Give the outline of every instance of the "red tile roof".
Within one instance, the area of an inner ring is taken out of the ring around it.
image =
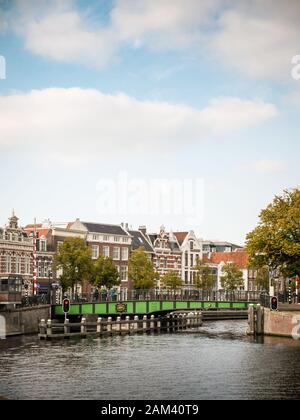
[[[46,229],[40,229],[37,231],[38,235],[38,237],[47,236],[47,234],[48,234],[50,230],[49,228],[44,228]]]
[[[246,269],[248,265],[249,258],[248,254],[244,251],[240,251],[238,252],[234,252],[224,253],[220,252],[212,253],[209,259],[209,257],[205,258],[205,262],[209,262],[219,264],[223,262],[226,264],[231,262],[236,264],[239,268],[240,269]]]
[[[181,246],[187,236],[188,234],[188,232],[174,232],[174,234],[178,241]]]

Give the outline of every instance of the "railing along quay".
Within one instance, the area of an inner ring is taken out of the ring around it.
[[[202,312],[189,312],[191,313],[174,314],[170,314],[165,317],[160,317],[156,318],[153,314],[149,319],[146,315],[141,319],[136,315],[133,320],[128,316],[123,321],[120,316],[114,321],[111,317],[104,319],[99,317],[96,322],[88,322],[86,318],[82,318],[81,323],[70,323],[68,319],[63,323],[58,323],[51,320],[46,321],[42,319],[39,325],[39,338],[44,340],[57,339],[65,339],[73,337],[85,338],[89,336],[94,336],[98,337],[115,335],[145,333],[176,332],[188,329],[194,329],[202,326]]]

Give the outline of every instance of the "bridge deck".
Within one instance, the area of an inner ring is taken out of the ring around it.
[[[71,304],[69,315],[84,315],[95,314],[101,316],[110,316],[123,314],[126,315],[140,315],[177,310],[194,310],[201,309],[205,310],[209,309],[236,310],[243,310],[248,309],[249,305],[256,302],[248,302],[244,301],[240,302],[212,301],[187,301],[179,300],[177,301],[135,301],[113,302],[92,303],[76,304]],[[54,316],[58,316],[63,315],[62,305],[54,305],[52,308],[52,312]]]

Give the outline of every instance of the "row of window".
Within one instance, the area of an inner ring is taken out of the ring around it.
[[[110,254],[110,247],[108,246],[104,246],[103,249],[103,256],[106,257],[111,257],[114,259],[112,260],[117,260],[128,261],[129,257],[129,249],[126,247],[122,248],[118,247],[113,247],[112,257]],[[100,250],[98,245],[92,245],[92,258],[94,259],[98,259],[100,255]]]
[[[113,242],[118,243],[122,242],[125,243],[129,243],[129,238],[127,237],[114,236],[102,235],[93,234],[92,236],[92,240],[94,241],[109,242]]]
[[[8,254],[5,258],[5,273],[10,274],[20,274],[30,275],[31,273],[31,261],[30,257],[19,257],[21,256],[12,257]]]

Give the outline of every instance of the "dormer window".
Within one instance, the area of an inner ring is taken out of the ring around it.
[[[47,248],[47,246],[46,239],[40,239],[39,244],[40,252],[46,252]]]

